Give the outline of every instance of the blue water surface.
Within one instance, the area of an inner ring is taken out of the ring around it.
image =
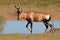
[[[4,28],[2,34],[14,34],[18,33],[23,34],[30,34],[29,30],[26,28],[27,21],[22,20],[24,21],[8,21],[10,20],[6,21],[5,26],[4,24]],[[44,24],[41,22],[33,22],[33,34],[37,34],[44,33],[46,28]],[[56,28],[60,28],[60,21],[54,21],[54,27]],[[53,22],[49,22],[52,23],[53,25]],[[50,26],[49,29],[47,30],[50,30]],[[29,26],[30,28],[30,25]]]

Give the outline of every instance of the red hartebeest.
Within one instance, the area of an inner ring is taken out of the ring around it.
[[[46,28],[45,32],[48,28],[49,25],[52,28],[52,24],[49,23],[50,20],[51,20],[51,16],[48,13],[36,12],[36,11],[27,11],[27,12],[23,12],[23,10],[21,10],[19,11],[19,8],[15,7],[17,9],[17,12],[19,14],[19,18],[23,18],[24,20],[27,20],[29,22],[27,23],[26,28],[28,28],[29,23],[31,27],[30,28],[29,30],[32,33],[32,25],[34,24],[32,22],[43,22]],[[20,13],[20,14],[19,13]],[[31,30],[30,30],[31,29]]]

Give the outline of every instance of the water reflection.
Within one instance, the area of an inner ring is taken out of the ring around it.
[[[4,29],[2,33],[3,34],[14,34],[19,33],[26,34],[30,34],[30,33],[27,28],[26,30],[26,27],[25,27],[27,23],[27,21],[22,20],[24,21],[8,21],[10,20],[6,21],[5,26],[4,24]],[[33,34],[40,33],[44,33],[45,29],[45,27],[43,23],[41,22],[33,22]],[[55,28],[60,28],[60,21],[54,21],[54,24]],[[50,28],[49,26],[49,28],[48,31]],[[52,23],[52,22],[51,21],[51,23]]]

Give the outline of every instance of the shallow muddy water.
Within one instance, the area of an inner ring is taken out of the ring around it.
[[[20,34],[18,33],[23,34],[30,34],[29,30],[25,27],[27,23],[27,21],[22,20],[24,21],[15,21],[7,20],[3,26],[3,29],[2,34],[16,34],[16,33]],[[33,22],[33,34],[37,34],[44,33],[45,29],[46,29],[44,24],[41,22]],[[56,28],[60,28],[60,21],[54,21],[54,27]],[[50,30],[50,27],[49,27],[47,31]],[[53,20],[52,22],[49,22],[53,24]],[[30,26],[30,25],[29,24],[29,26]]]

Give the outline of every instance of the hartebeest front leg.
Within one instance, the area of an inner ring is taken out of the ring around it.
[[[32,35],[32,28],[33,23],[31,22],[30,21],[31,28],[30,26],[31,30],[31,31],[30,31]]]
[[[28,22],[26,26],[27,29],[30,22]]]
[[[33,25],[31,21],[28,21],[27,25],[26,26],[26,27],[32,34],[32,25]],[[28,29],[28,25],[30,24],[30,29]]]
[[[32,34],[32,22],[30,18],[26,20],[29,22],[27,23],[26,27]],[[28,29],[28,25],[30,24],[30,29]]]

